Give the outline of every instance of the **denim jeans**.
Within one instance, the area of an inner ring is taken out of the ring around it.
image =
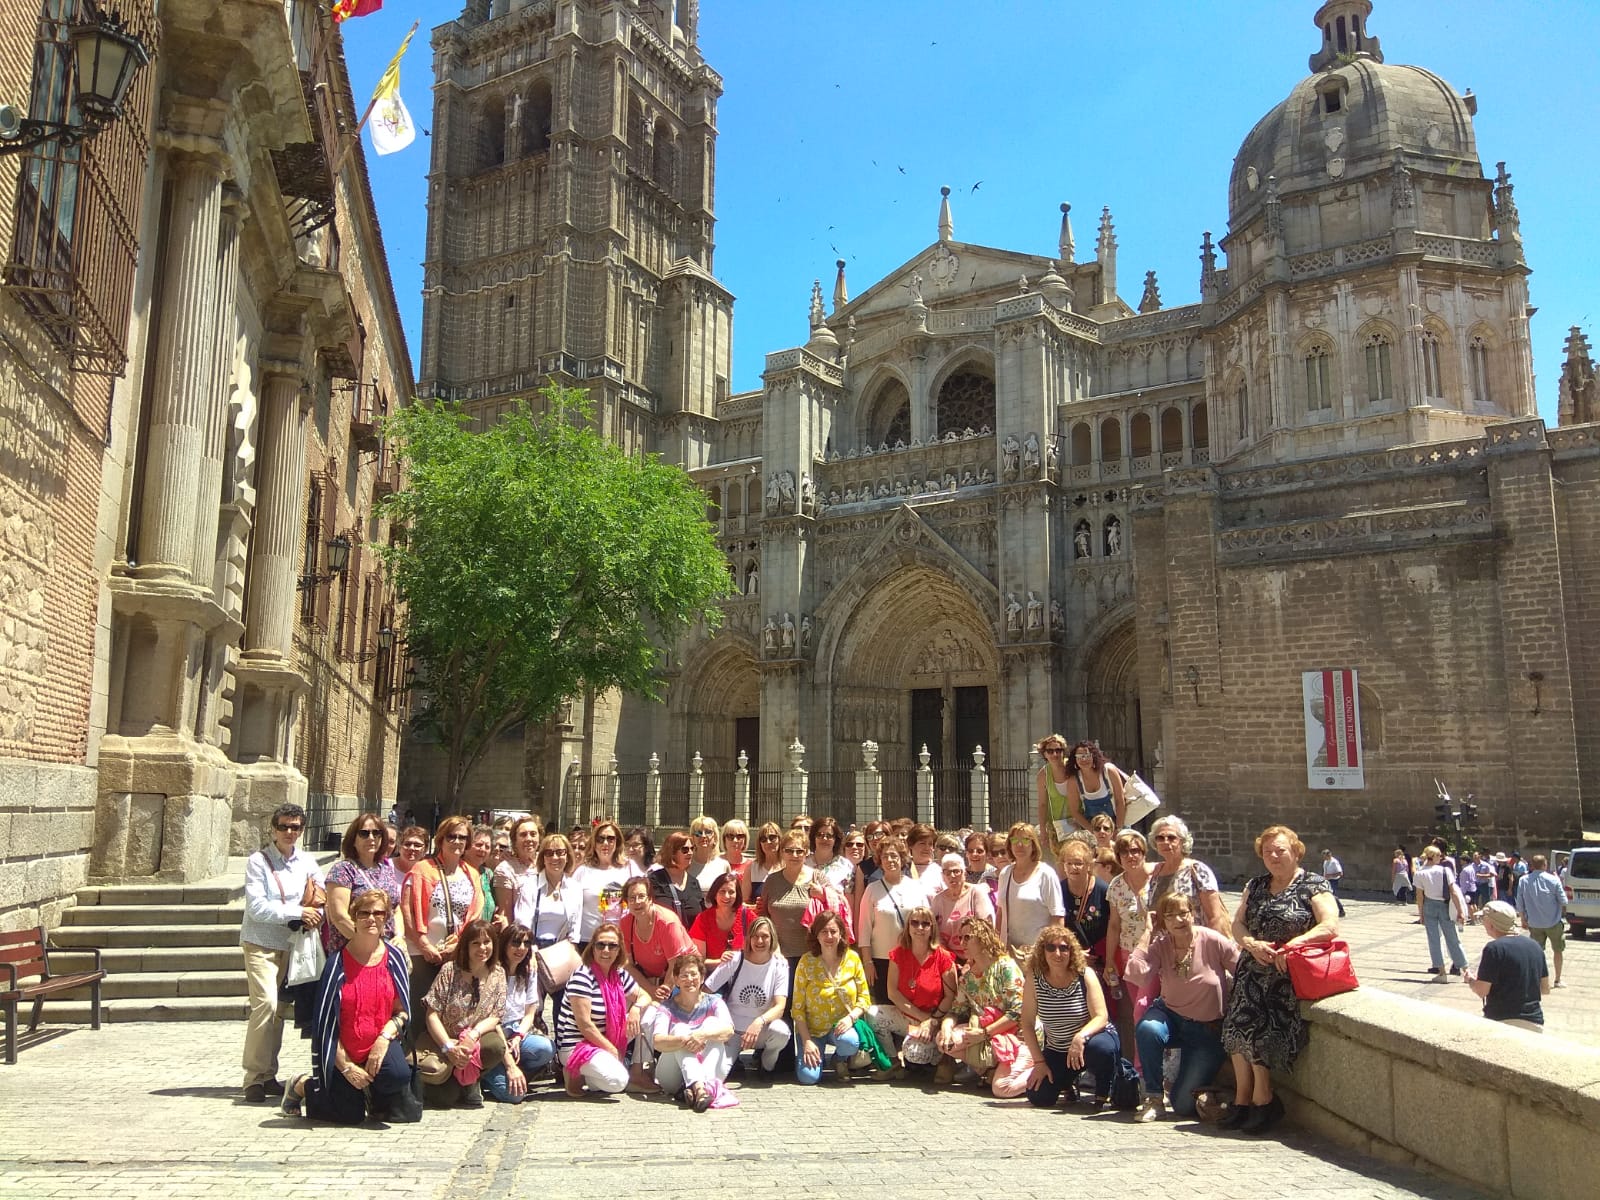
[[[369,1093],[375,1110],[380,1113],[387,1113],[410,1087],[411,1068],[399,1043],[391,1042],[378,1073],[366,1093],[355,1088],[340,1074],[324,1080],[315,1076],[307,1080],[304,1111],[309,1119],[345,1125],[360,1125],[367,1117],[367,1101]]]
[[[1442,969],[1441,937],[1449,950],[1451,965],[1459,969],[1466,967],[1466,959],[1451,912],[1451,901],[1424,898],[1423,914],[1430,955],[1430,964],[1435,971]]]
[[[808,1067],[803,1060],[803,1045],[796,1048],[796,1078],[799,1083],[809,1085],[819,1083],[828,1049],[831,1045],[836,1061],[842,1060],[846,1062],[861,1050],[859,1039],[853,1028],[842,1034],[836,1035],[830,1031],[821,1035],[813,1034],[812,1040],[816,1043],[823,1056],[815,1067]]]
[[[1114,1025],[1109,1026],[1088,1038],[1084,1047],[1084,1069],[1094,1074],[1097,1094],[1101,1099],[1108,1097],[1120,1054],[1120,1038]],[[1042,1047],[1045,1062],[1051,1073],[1051,1078],[1040,1080],[1036,1086],[1025,1093],[1029,1102],[1037,1107],[1052,1108],[1062,1093],[1079,1073],[1069,1066],[1067,1049],[1057,1050],[1046,1045]]]
[[[1179,1051],[1179,1070],[1171,1092],[1171,1106],[1174,1113],[1184,1117],[1194,1116],[1196,1111],[1194,1091],[1209,1084],[1226,1058],[1218,1033],[1203,1022],[1185,1017],[1167,1008],[1158,998],[1147,1011],[1136,1032],[1145,1092],[1150,1097],[1160,1097],[1163,1086],[1163,1055],[1168,1048]]]
[[[554,1049],[549,1039],[538,1033],[531,1033],[523,1038],[518,1055],[520,1067],[526,1080],[530,1081],[554,1060]],[[502,1059],[482,1071],[481,1081],[484,1089],[491,1098],[499,1102],[518,1103],[523,1097],[513,1097],[510,1092],[507,1068]],[[505,1024],[504,1030],[508,1046],[517,1029],[514,1024]]]

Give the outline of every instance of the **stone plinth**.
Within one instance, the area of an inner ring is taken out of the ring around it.
[[[217,748],[165,731],[140,737],[106,735],[101,746],[99,797],[91,878],[105,881],[152,878],[175,882],[196,881],[224,871],[230,843],[230,825],[236,768]]]

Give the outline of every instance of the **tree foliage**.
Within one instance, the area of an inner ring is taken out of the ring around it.
[[[729,591],[729,575],[705,514],[705,498],[680,468],[630,456],[593,431],[585,393],[549,387],[542,412],[523,399],[490,430],[474,434],[459,404],[420,401],[397,412],[386,425],[404,464],[404,487],[384,502],[386,513],[404,529],[402,540],[383,550],[405,606],[408,647],[419,673],[413,724],[436,735],[449,756],[447,783],[451,802],[496,736],[520,721],[547,719],[567,698],[615,687],[656,698],[660,687],[655,670],[662,647],[698,620],[717,622],[716,600]]]

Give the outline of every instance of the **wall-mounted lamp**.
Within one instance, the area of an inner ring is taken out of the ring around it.
[[[141,40],[126,29],[118,13],[101,13],[92,0],[85,0],[84,18],[69,28],[75,106],[82,123],[40,121],[23,115],[13,105],[0,106],[0,154],[20,153],[51,140],[70,147],[86,141],[122,115],[122,108],[135,74],[149,62],[149,52]]]
[[[321,574],[306,574],[299,579],[297,586],[298,590],[305,590],[344,574],[347,568],[351,546],[349,538],[343,534],[337,534],[327,542],[327,556],[329,571]]]
[[[1196,666],[1191,665],[1186,669],[1185,676],[1186,680],[1191,686],[1193,690],[1195,704],[1199,707],[1200,701],[1198,689],[1198,685],[1200,678],[1200,673]]]
[[[385,625],[377,631],[376,640],[376,649],[353,657],[351,661],[358,662],[366,662],[388,653],[394,644],[395,636],[393,629]]]
[[[1542,691],[1541,686],[1545,676],[1541,671],[1532,671],[1527,674],[1528,680],[1533,684],[1535,692],[1535,699],[1530,715],[1535,717],[1540,715],[1542,711]]]

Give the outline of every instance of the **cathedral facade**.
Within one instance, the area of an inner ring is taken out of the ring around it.
[[[1600,683],[1584,594],[1600,563],[1580,534],[1600,496],[1600,450],[1586,425],[1547,430],[1535,412],[1526,263],[1512,181],[1503,163],[1486,169],[1474,137],[1475,99],[1423,68],[1391,63],[1369,28],[1369,0],[1329,0],[1317,10],[1308,74],[1244,137],[1230,177],[1227,233],[1200,241],[1198,304],[1166,308],[1153,275],[1123,291],[1110,208],[1085,220],[1065,203],[1041,223],[1042,253],[961,242],[946,192],[926,246],[852,298],[840,262],[830,301],[815,284],[804,343],[768,354],[760,391],[727,394],[731,298],[712,276],[716,74],[699,56],[693,0],[476,0],[435,35],[437,85],[422,392],[465,399],[482,417],[551,376],[592,390],[603,427],[622,444],[662,452],[701,484],[737,590],[718,629],[687,638],[664,655],[665,704],[596,697],[502,747],[472,789],[485,805],[520,793],[551,814],[564,778],[701,760],[706,777],[727,780],[743,758],[761,795],[798,741],[823,804],[876,742],[880,769],[967,771],[981,746],[998,791],[992,813],[1031,813],[1031,745],[1047,731],[1097,738],[1116,763],[1145,773],[1225,869],[1244,870],[1255,830],[1283,818],[1369,864],[1431,826],[1436,781],[1477,796],[1487,838],[1559,846],[1583,827],[1581,794],[1600,774],[1600,730],[1585,699]],[[1563,422],[1594,418],[1594,369],[1577,334],[1563,381]],[[1338,678],[1337,715],[1309,681]],[[409,785],[427,792],[427,747]]]

